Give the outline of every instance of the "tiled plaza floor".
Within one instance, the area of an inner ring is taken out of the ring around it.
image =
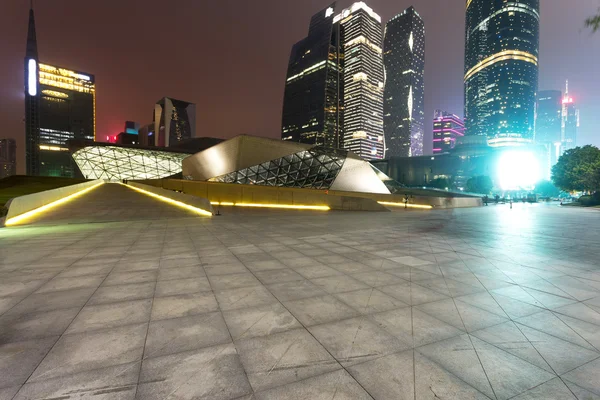
[[[272,399],[600,399],[600,211],[518,204],[511,210],[504,206],[445,211],[378,213],[231,212],[209,219],[182,215],[139,220],[139,211],[113,211],[129,221],[68,225],[55,218],[54,224],[0,230],[0,399]],[[147,203],[144,218],[151,216],[152,204]]]

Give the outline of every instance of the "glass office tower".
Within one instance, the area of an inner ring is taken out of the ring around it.
[[[61,67],[38,62],[33,9],[30,10],[28,35],[25,62],[26,154],[26,172],[29,175],[75,177],[77,169],[68,150],[67,141],[72,139],[95,140],[95,81],[93,75]]]
[[[548,156],[548,168],[556,163],[560,154],[562,127],[562,102],[563,98],[561,90],[549,90],[545,91],[540,91],[538,95],[537,108],[535,142],[545,146]]]
[[[425,58],[425,33],[424,22],[414,8],[410,7],[402,13],[393,18],[386,24],[384,37],[383,56],[385,71],[384,110],[384,126],[386,150],[385,157],[408,156],[418,156],[423,155],[424,121],[424,80]]]
[[[534,138],[534,121],[538,82],[539,16],[539,0],[520,0],[516,2],[509,2],[505,0],[466,0],[466,29],[465,80],[465,122],[467,135],[487,135],[490,146],[512,146],[532,143]]]
[[[363,2],[357,2],[334,17],[334,30],[341,33],[341,44],[343,48],[344,68],[343,78],[344,120],[343,124],[344,148],[352,151],[365,159],[380,159],[384,158],[383,99],[384,73],[383,62],[381,17]]]
[[[577,147],[577,137],[580,124],[579,111],[576,105],[574,98],[570,96],[569,92],[568,81],[567,81],[565,94],[562,101],[562,117],[561,152]]]
[[[339,50],[339,27],[334,28],[333,22],[335,7],[335,2],[315,15],[311,19],[308,36],[295,44],[292,48],[287,71],[282,118],[282,139],[309,144],[338,148],[342,146],[342,128],[343,124],[342,103],[343,99],[342,86],[342,58]]]

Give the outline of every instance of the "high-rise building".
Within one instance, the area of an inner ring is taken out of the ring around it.
[[[337,148],[341,147],[343,138],[341,135],[343,124],[342,103],[343,99],[342,86],[342,60],[339,43],[339,29],[334,29],[333,21],[335,9],[335,2],[315,15],[311,19],[308,36],[295,44],[292,48],[287,71],[282,118],[282,139],[303,143]]]
[[[31,175],[74,177],[77,170],[68,150],[67,141],[71,139],[95,140],[95,81],[93,75],[39,62],[37,51],[37,44],[33,9],[30,11],[25,63],[26,174]]]
[[[538,92],[535,142],[545,146],[547,151],[547,170],[556,163],[560,155],[562,124],[562,101],[563,99],[561,90],[548,90]]]
[[[196,119],[195,104],[166,97],[164,97],[155,104],[154,118],[155,146],[160,147],[167,147],[172,146],[178,143],[195,137],[195,123]]]
[[[424,22],[414,8],[410,7],[402,13],[394,17],[386,24],[384,36],[383,57],[385,69],[384,108],[384,125],[386,152],[386,157],[401,156],[418,156],[423,154],[424,123],[425,119],[424,108],[425,31]]]
[[[567,150],[575,148],[577,145],[577,137],[580,124],[579,111],[573,98],[569,94],[568,80],[567,80],[565,95],[562,101],[562,131],[561,140],[562,144],[561,148],[563,152]]]
[[[490,146],[512,146],[532,143],[534,138],[534,122],[538,82],[539,25],[539,0],[521,0],[513,2],[502,0],[466,0],[466,29],[465,80],[465,122],[467,135],[487,135]]]
[[[0,179],[4,178],[9,176],[16,175],[16,141],[13,139],[0,139]]]
[[[383,94],[384,78],[381,17],[363,2],[357,2],[334,17],[334,31],[339,30],[344,54],[343,95],[344,101],[343,146],[366,159],[383,159],[385,150],[383,124]]]
[[[465,129],[463,120],[459,116],[440,110],[436,110],[434,115],[433,126],[433,155],[447,153],[454,148],[458,139],[464,136]]]

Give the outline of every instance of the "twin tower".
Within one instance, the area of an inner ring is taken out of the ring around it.
[[[394,17],[383,28],[381,17],[363,2],[358,2],[338,13],[335,2],[312,17],[307,37],[294,45],[291,52],[286,81],[282,121],[282,139],[309,144],[348,149],[366,159],[379,159],[396,156],[415,156],[423,154],[424,121],[424,90],[425,34],[423,21],[413,7]]]

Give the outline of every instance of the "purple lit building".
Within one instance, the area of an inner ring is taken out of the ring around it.
[[[456,115],[445,112],[446,111],[436,110],[434,114],[433,129],[433,155],[447,153],[455,147],[458,137],[464,136],[465,130],[464,121]]]

